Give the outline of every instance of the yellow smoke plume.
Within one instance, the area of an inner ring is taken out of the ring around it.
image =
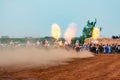
[[[61,34],[60,26],[57,24],[52,24],[52,28],[51,31],[52,37],[56,39],[57,40],[60,38]]]
[[[97,39],[99,36],[100,31],[99,28],[95,27],[94,27],[92,31],[92,37],[93,39]]]

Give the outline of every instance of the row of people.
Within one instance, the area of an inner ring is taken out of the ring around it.
[[[104,45],[100,44],[86,44],[88,45],[84,45],[86,49],[90,50],[91,52],[98,53],[120,53],[120,45],[116,44],[109,45],[109,44]]]

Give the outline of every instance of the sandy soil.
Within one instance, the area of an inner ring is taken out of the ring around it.
[[[120,80],[120,54],[99,54],[94,57],[88,58],[78,59],[74,59],[74,61],[68,61],[69,64],[53,66],[52,67],[44,68],[45,69],[38,67],[34,68],[30,68],[18,70],[16,70],[12,67],[6,67],[8,68],[2,67],[0,69],[0,80]]]

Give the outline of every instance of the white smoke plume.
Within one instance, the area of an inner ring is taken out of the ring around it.
[[[77,24],[73,23],[69,24],[69,25],[67,29],[64,34],[64,36],[65,40],[69,42],[70,44],[71,42],[71,38],[72,40],[73,36],[74,38],[77,30]]]

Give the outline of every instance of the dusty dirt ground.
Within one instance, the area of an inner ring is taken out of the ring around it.
[[[36,68],[28,69],[30,68],[26,69],[16,70],[11,70],[15,67],[10,68],[12,67],[7,68],[3,67],[0,68],[0,80],[120,80],[120,54],[99,54],[94,57],[81,59],[75,59],[74,61],[70,61],[68,62],[69,64],[53,66],[45,69],[40,68],[40,67]]]

